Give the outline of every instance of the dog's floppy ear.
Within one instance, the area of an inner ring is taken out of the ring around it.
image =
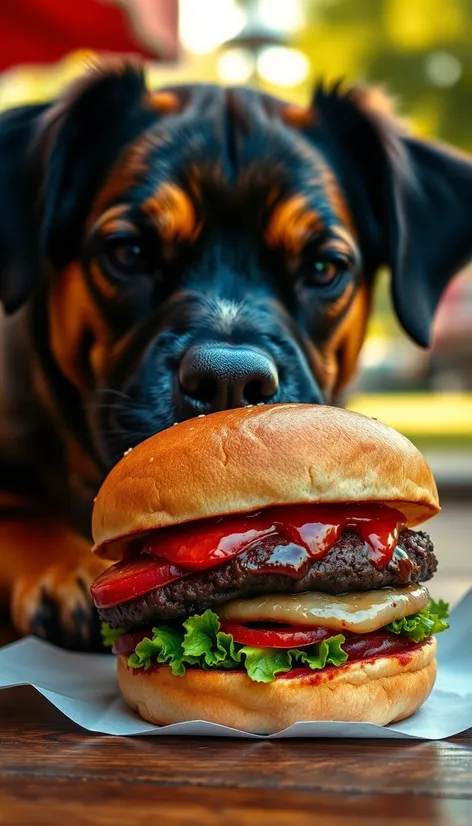
[[[13,312],[22,304],[29,293],[35,281],[38,269],[38,249],[37,230],[35,218],[35,206],[38,196],[38,170],[33,157],[32,147],[39,120],[46,107],[38,105],[19,108],[5,113],[0,119],[0,298],[7,312]]]
[[[61,264],[78,254],[85,220],[96,193],[121,149],[156,120],[156,111],[146,104],[146,89],[142,67],[136,61],[115,61],[96,67],[73,85],[51,110],[47,127],[49,147],[43,193],[41,235],[41,248],[45,257],[53,256],[56,263]]]
[[[361,236],[364,253],[371,272],[382,265],[389,265],[392,276],[392,293],[395,310],[405,331],[421,346],[428,346],[432,321],[441,296],[451,278],[472,258],[472,160],[439,144],[412,138],[385,107],[385,100],[369,90],[355,88],[344,92],[338,87],[328,92],[319,87],[314,97],[314,120],[326,150],[330,154],[336,171],[340,170],[342,182]]]
[[[13,312],[25,302],[40,277],[46,258],[53,255],[57,262],[69,260],[77,254],[84,222],[94,196],[120,150],[138,134],[156,119],[156,111],[145,102],[145,85],[142,70],[135,62],[118,62],[100,67],[95,67],[72,86],[58,101],[47,106],[26,107],[5,114],[0,120],[0,298],[7,312]]]

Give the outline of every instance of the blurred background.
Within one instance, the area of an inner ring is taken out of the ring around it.
[[[381,85],[395,97],[400,114],[407,118],[417,133],[446,141],[472,153],[472,0],[231,0],[86,0],[68,4],[60,0],[2,0],[0,7],[0,109],[53,97],[98,53],[115,52],[139,53],[145,58],[150,82],[155,85],[200,81],[251,85],[299,104],[307,104],[317,78],[359,80]],[[472,583],[472,266],[450,285],[435,322],[431,352],[421,351],[399,329],[391,308],[388,272],[379,275],[373,316],[358,375],[345,400],[350,408],[375,416],[408,435],[427,454],[438,481],[444,513],[427,528],[436,541],[441,569],[441,595],[455,601]]]

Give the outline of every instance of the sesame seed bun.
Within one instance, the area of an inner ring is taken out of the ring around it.
[[[116,561],[121,555],[119,539],[138,533],[209,517],[248,512],[275,505],[309,504],[339,502],[381,502],[401,510],[411,528],[439,512],[437,489],[430,468],[422,455],[411,442],[393,429],[370,418],[341,409],[315,405],[283,404],[232,409],[185,421],[145,441],[126,454],[105,480],[95,503],[92,526],[96,553]]]

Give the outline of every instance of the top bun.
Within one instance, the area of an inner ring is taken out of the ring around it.
[[[421,523],[439,511],[438,495],[431,469],[423,456],[409,440],[391,428],[373,419],[342,409],[317,405],[281,404],[233,409],[187,420],[152,437],[135,447],[110,472],[96,499],[92,522],[95,551],[105,558],[120,559],[120,543],[107,548],[107,543],[138,533],[208,517],[247,512],[275,505],[332,502],[381,502],[402,510],[410,527]]]

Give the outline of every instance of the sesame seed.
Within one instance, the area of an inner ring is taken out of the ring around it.
[[[205,416],[205,414],[200,414],[196,417],[199,418],[204,418]]]
[[[173,427],[177,426],[178,422],[174,422],[173,425]]]
[[[134,448],[130,447],[124,452],[123,457],[124,455],[124,457],[128,455],[132,450]]]
[[[150,457],[150,462],[151,464],[154,460],[154,457],[152,457],[154,456]]]

